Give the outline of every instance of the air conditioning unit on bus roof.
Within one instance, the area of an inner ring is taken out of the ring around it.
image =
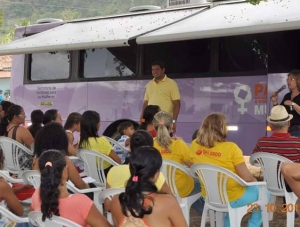
[[[178,6],[188,5],[199,4],[203,4],[209,2],[206,0],[168,0],[167,3],[167,7]]]

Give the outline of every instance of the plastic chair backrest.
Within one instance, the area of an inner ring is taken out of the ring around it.
[[[101,153],[94,151],[86,149],[79,149],[77,153],[79,158],[85,162],[89,176],[96,180],[95,184],[99,187],[103,187],[106,188],[106,179],[104,171],[103,165],[105,161],[109,163],[114,166],[120,165],[119,164],[109,157]]]
[[[176,184],[176,173],[177,171],[181,171],[185,173],[188,177],[189,176],[193,177],[188,169],[182,165],[176,162],[171,160],[163,159],[162,168],[161,166],[161,171],[163,174],[169,187],[174,195],[179,199],[180,198],[178,190]]]
[[[47,218],[44,223],[42,220],[42,213],[38,211],[33,211],[28,214],[29,221],[35,226],[42,227],[81,227],[80,225],[74,222],[69,220],[62,217],[56,216],[52,216],[51,220]]]
[[[277,196],[284,196],[285,194],[285,185],[284,178],[280,171],[283,162],[292,162],[292,161],[282,156],[275,154],[264,152],[258,152],[251,155],[249,161],[251,165],[257,165],[261,166],[263,173],[264,179],[267,183],[267,189],[273,194]]]
[[[8,218],[8,219],[17,223],[24,223],[29,222],[29,219],[26,217],[20,217],[16,215],[9,210],[4,207],[0,206],[0,214],[3,216]]]
[[[21,172],[20,166],[19,163],[19,155],[20,151],[26,153],[30,155],[33,155],[33,152],[29,149],[20,143],[15,140],[12,139],[4,136],[0,136],[0,146],[3,150],[3,153],[5,157],[5,169],[12,173],[16,174],[20,174]]]
[[[109,137],[105,136],[104,136],[109,142],[112,146],[113,147],[116,145],[118,147],[122,150],[124,150],[128,152],[128,149],[127,149],[118,142],[115,140]]]
[[[204,185],[206,192],[206,196],[205,201],[211,204],[216,207],[223,209],[227,209],[229,201],[227,193],[227,180],[230,178],[234,180],[242,186],[246,186],[246,182],[238,176],[230,171],[224,168],[218,166],[206,164],[193,164],[190,169],[191,173],[194,173],[197,178],[198,176],[200,180]]]
[[[22,173],[22,178],[26,184],[30,184],[31,185],[36,189],[38,189],[40,187],[41,179],[41,175],[39,171],[35,170],[27,170]]]

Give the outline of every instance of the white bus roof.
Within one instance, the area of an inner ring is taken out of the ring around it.
[[[268,0],[268,2],[262,2],[258,5],[252,5],[248,3],[223,4],[202,12],[177,23],[144,35],[137,38],[137,43],[142,44],[185,40],[217,37],[238,35],[258,33],[273,32],[278,31],[300,29],[300,0]]]
[[[24,38],[16,40],[8,44],[0,46],[0,55],[13,54],[19,54],[41,52],[48,52],[64,50],[72,50],[94,48],[129,46],[128,41],[138,36],[170,24],[187,17],[206,8],[207,7],[197,7],[199,8],[176,10],[178,11],[161,11],[154,13],[140,14],[122,17],[111,17],[94,20],[86,20],[67,23],[58,27]]]
[[[268,2],[263,2],[256,6],[243,2],[216,5],[210,9],[207,5],[197,7],[174,10],[162,10],[140,14],[127,15],[119,17],[111,17],[71,22],[41,33],[17,40],[5,45],[0,45],[0,55],[58,51],[63,50],[72,50],[92,48],[127,46],[130,39],[137,38],[137,43],[142,44],[216,37],[247,34],[269,32],[298,29],[300,28],[300,0],[268,0]]]

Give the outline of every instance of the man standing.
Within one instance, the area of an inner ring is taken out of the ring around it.
[[[169,78],[165,74],[165,64],[161,61],[156,61],[152,63],[152,72],[153,80],[149,81],[147,85],[146,84],[146,89],[144,97],[144,101],[141,113],[141,120],[143,115],[144,110],[147,105],[158,105],[162,111],[169,112],[173,117],[173,131],[176,132],[176,125],[177,119],[180,109],[180,95],[178,87],[175,81]]]
[[[281,105],[277,105],[271,109],[271,113],[267,120],[270,124],[271,128],[275,131],[270,137],[263,137],[259,139],[252,153],[261,152],[267,152],[277,154],[289,159],[294,162],[300,163],[300,138],[296,137],[292,137],[288,132],[290,124],[290,120],[294,117],[287,112],[285,107]]]

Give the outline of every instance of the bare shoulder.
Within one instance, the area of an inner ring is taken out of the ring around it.
[[[169,207],[175,204],[178,204],[176,197],[172,195],[168,194],[157,194],[155,197],[155,201],[159,202],[160,203],[164,206]]]

